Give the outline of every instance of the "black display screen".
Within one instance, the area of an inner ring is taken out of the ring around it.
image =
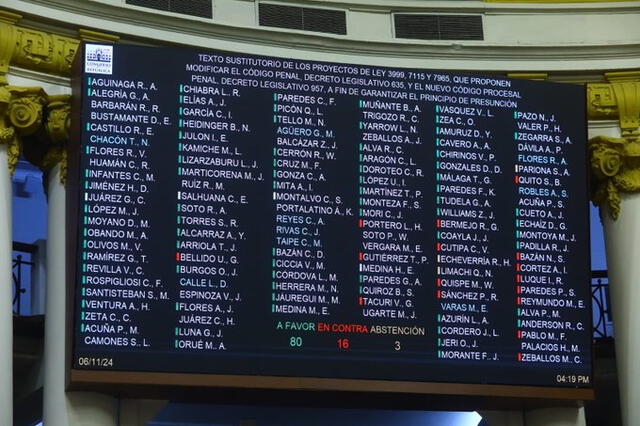
[[[81,101],[78,192],[73,365],[75,369],[192,373],[586,387],[591,385],[591,331],[586,160],[585,92],[582,86],[418,70],[295,60],[183,49],[86,44],[79,91]]]

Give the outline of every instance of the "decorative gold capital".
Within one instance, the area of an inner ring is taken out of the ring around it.
[[[46,173],[56,164],[61,163],[61,181],[64,185],[66,178],[66,144],[69,138],[70,110],[70,95],[47,96],[41,87],[0,86],[0,144],[7,144],[8,164],[10,172],[14,173],[21,151],[23,151],[27,160],[38,166]]]
[[[13,65],[46,73],[64,76],[70,76],[71,66],[80,41],[107,42],[115,43],[120,40],[117,36],[85,29],[78,30],[78,39],[18,26],[21,16],[10,12],[0,10],[0,144],[8,144],[9,168],[13,174],[22,148],[27,159],[38,166],[46,173],[56,164],[61,163],[61,180],[64,185],[66,178],[66,146],[69,136],[70,96],[64,95],[48,97],[41,88],[8,86],[7,77],[9,66]]]
[[[40,167],[46,172],[52,169],[55,165],[59,163],[61,168],[60,173],[60,181],[63,185],[66,184],[67,170],[67,158],[66,145],[69,140],[70,120],[70,116],[71,108],[70,103],[71,99],[71,95],[57,95],[48,97],[46,131],[48,135],[50,144],[42,160]]]
[[[640,139],[631,140],[626,138],[617,138],[598,136],[588,141],[591,177],[591,199],[594,204],[599,206],[603,215],[603,209],[606,205],[611,216],[614,220],[618,218],[620,212],[621,192],[635,192],[640,190]]]
[[[46,96],[43,90],[38,87],[28,87],[0,86],[0,143],[8,144],[8,166],[12,175],[15,171],[18,162],[21,150],[21,146],[19,137],[32,135],[42,126],[43,107],[46,102]]]
[[[8,86],[9,91],[13,94],[9,107],[8,114],[10,121],[20,136],[28,136],[33,134],[42,126],[43,120],[43,108],[47,101],[47,97],[43,89],[39,87],[24,87]]]
[[[0,144],[7,145],[8,165],[11,175],[14,173],[20,153],[20,145],[17,134],[9,118],[9,112],[11,103],[12,95],[11,91],[5,86],[0,86]]]
[[[66,183],[67,170],[66,157],[66,147],[69,139],[70,117],[70,108],[71,95],[55,95],[46,97],[44,109],[44,120],[42,125],[33,135],[23,138],[23,147],[24,155],[27,160],[41,169],[46,176],[55,165],[60,164],[61,168],[60,180],[62,184]]]
[[[11,100],[11,92],[4,86],[0,86],[0,144],[9,144],[15,137],[15,129],[11,125],[8,119],[8,113],[9,107]]]
[[[46,130],[53,144],[64,144],[69,140],[70,116],[71,107],[70,105],[71,95],[54,95],[48,97],[47,108],[48,113],[47,115]]]
[[[605,73],[605,77],[609,83],[587,84],[587,111],[590,119],[619,119],[622,138],[635,139],[640,135],[640,71],[631,71],[627,72],[617,72]]]

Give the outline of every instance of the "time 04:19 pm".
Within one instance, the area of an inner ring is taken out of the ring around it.
[[[586,375],[582,375],[560,374],[556,374],[556,383],[584,385],[590,384],[590,376]]]

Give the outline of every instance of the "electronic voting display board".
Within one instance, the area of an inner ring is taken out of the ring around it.
[[[591,321],[586,162],[585,87],[433,71],[296,60],[184,49],[86,44],[76,78],[75,100],[79,102],[73,175],[77,182],[71,207],[74,220],[72,352],[72,370],[202,374],[217,375],[372,380],[391,382],[483,384],[578,388],[591,386]]]

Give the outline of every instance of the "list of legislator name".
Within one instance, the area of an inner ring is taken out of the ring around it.
[[[76,275],[74,364],[75,368],[255,375],[571,386],[590,386],[591,340],[585,145],[584,88],[577,86],[430,71],[329,63],[172,49],[86,45],[78,95],[82,100],[79,166],[78,245]]]

